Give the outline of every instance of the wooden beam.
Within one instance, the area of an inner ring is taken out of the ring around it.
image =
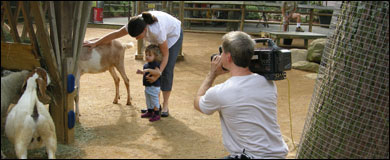
[[[135,55],[135,59],[138,60],[142,60],[144,56],[143,55],[143,39],[139,39],[141,40],[137,40],[137,51]],[[144,2],[142,1],[136,1],[137,5],[137,15],[141,14],[143,10]]]
[[[184,26],[184,22],[183,24],[184,20],[184,1],[180,1],[179,7],[180,6],[179,16],[179,20],[182,22],[181,25],[182,29]]]
[[[23,2],[22,5],[22,12],[24,19],[24,24],[26,27],[27,33],[29,34],[29,38],[31,43],[34,48],[34,54],[37,58],[38,57],[39,47],[38,47],[36,35],[33,29],[33,27],[31,19],[31,10],[29,4],[29,2]]]
[[[17,25],[14,19],[14,17],[11,12],[10,10],[11,8],[9,3],[11,2],[8,1],[3,1],[4,11],[7,16],[7,17],[9,24],[11,30],[10,31],[11,34],[14,42],[19,42],[19,43],[21,42],[20,38],[18,34],[17,28],[16,24]]]
[[[184,1],[180,1],[180,5],[181,11],[180,9],[179,15],[181,23],[181,30],[184,26]],[[177,60],[184,60],[184,54],[182,49],[183,49],[181,45],[180,49],[179,54],[177,58]],[[184,41],[184,35],[183,37],[183,43]]]
[[[42,50],[42,56],[44,60],[51,77],[56,83],[61,82],[58,72],[57,68],[58,68],[53,57],[54,53],[53,54],[53,50],[49,37],[48,29],[46,27],[41,6],[40,6],[39,2],[35,1],[32,1],[31,4],[32,14],[34,18],[37,29],[37,34],[39,31],[38,38],[39,43],[40,41],[40,46]]]
[[[244,29],[244,25],[245,21],[244,23],[245,17],[245,5],[241,5],[241,16],[240,27],[240,31],[243,31]]]
[[[312,32],[313,16],[313,9],[310,9],[310,14],[309,27],[309,32]]]
[[[64,59],[63,68],[64,89],[63,91],[64,97],[64,121],[65,122],[63,127],[64,129],[64,140],[65,144],[70,144],[74,142],[74,128],[70,129],[69,129],[67,124],[69,120],[67,115],[69,111],[73,110],[74,108],[74,97],[76,92],[69,93],[67,92],[68,76],[67,76],[71,71],[71,67],[73,59],[70,57],[68,57]]]
[[[61,60],[61,64],[63,59],[62,50],[63,46],[62,45],[62,18],[64,13],[66,14],[64,10],[63,12],[64,8],[63,5],[64,1],[54,1],[54,7],[55,15],[57,30],[58,44],[59,48],[60,62]],[[62,74],[62,70],[61,68],[61,72]],[[61,65],[62,67],[62,63]]]
[[[199,21],[214,22],[237,22],[237,23],[241,22],[241,20],[237,20],[221,19],[215,19],[199,18],[184,18],[184,21]]]
[[[61,40],[62,46],[61,50],[62,60],[62,74],[61,76],[64,81],[61,84],[63,87],[62,91],[63,97],[61,113],[59,113],[63,118],[62,130],[63,134],[63,140],[64,144],[70,144],[72,141],[72,131],[67,128],[67,123],[68,103],[69,95],[66,90],[67,84],[67,76],[69,72],[70,62],[72,60],[73,54],[72,44],[73,40],[73,35],[72,35],[74,27],[73,26],[74,21],[75,17],[76,16],[74,12],[75,8],[77,2],[64,1],[62,7],[63,7],[62,11],[61,24],[62,22],[61,31]],[[65,15],[69,14],[72,16],[67,16]]]
[[[17,8],[16,9],[13,18],[14,16],[14,20],[17,28],[17,25],[20,13],[19,15],[21,7],[22,6],[18,4],[23,3],[19,1],[18,3],[17,1],[17,7],[16,5]]]
[[[63,82],[60,78],[59,71],[54,59],[54,54],[52,45],[49,36],[48,30],[46,27],[43,15],[43,12],[40,3],[36,1],[30,1],[32,14],[34,18],[37,30],[37,37],[40,43],[41,50],[42,50],[41,54],[46,65],[53,84],[52,91],[54,97],[53,101],[50,105],[49,110],[53,119],[54,123],[56,127],[57,143],[65,143],[64,135],[64,131],[65,123],[63,101],[64,101],[63,90]]]
[[[83,1],[78,1],[80,2],[76,2],[75,6],[74,15],[73,26],[72,49],[73,49],[72,54],[73,54],[72,56],[73,58],[68,61],[70,61],[70,65],[67,67],[70,67],[72,69],[72,73],[75,67],[75,63],[76,58],[78,55],[78,49],[79,43],[82,44],[78,41],[80,41],[79,37],[80,33],[80,22],[82,10],[83,5]]]
[[[77,46],[77,54],[74,60],[75,63],[73,67],[72,74],[76,75],[75,74],[78,68],[78,62],[79,58],[78,54],[79,55],[81,51],[83,42],[85,37],[86,29],[88,24],[88,20],[91,15],[89,14],[92,12],[88,12],[91,10],[92,6],[92,2],[88,1],[87,3],[87,1],[83,3],[81,21],[80,28],[80,32],[79,37],[76,37],[79,39],[79,43]]]
[[[51,32],[50,37],[51,37],[54,49],[55,56],[56,58],[56,62],[58,67],[59,75],[63,74],[62,73],[62,68],[60,50],[58,34],[57,24],[56,19],[56,15],[55,10],[54,3],[55,2],[51,1],[49,3],[49,16],[50,14],[49,18],[50,30]]]
[[[32,70],[37,67],[40,67],[39,59],[34,56],[33,52],[33,47],[29,44],[13,43],[1,42],[1,66],[4,68],[9,69],[28,70]]]
[[[184,10],[194,10],[209,11],[241,11],[241,9],[227,8],[196,8],[184,7]]]

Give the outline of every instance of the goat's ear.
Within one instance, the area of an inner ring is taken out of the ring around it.
[[[20,93],[21,94],[17,94],[19,95],[14,99],[12,103],[16,104],[25,91],[26,89],[27,83],[27,79],[25,80],[24,81],[21,88]]]
[[[27,84],[27,81],[30,76],[31,75],[27,76],[27,77],[24,81],[21,88],[20,92],[20,96],[23,95],[24,91],[25,92]]]
[[[44,104],[49,104],[51,100],[51,99],[46,93],[47,82],[41,78],[37,78],[36,81],[38,90],[40,91],[38,92],[37,93],[38,99]]]

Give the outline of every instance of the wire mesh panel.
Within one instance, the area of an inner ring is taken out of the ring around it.
[[[338,14],[334,33],[329,38],[324,50],[318,76],[309,109],[297,155],[298,158],[389,158],[389,1],[344,1]]]

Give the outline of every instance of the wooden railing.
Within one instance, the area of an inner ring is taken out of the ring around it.
[[[281,11],[273,11],[259,10],[261,9],[255,10],[246,10],[246,6],[259,6],[272,7],[281,8],[281,3],[260,2],[252,1],[183,1],[174,1],[174,3],[195,4],[208,4],[231,5],[240,5],[240,8],[197,8],[185,7],[181,8],[180,5],[177,7],[173,7],[174,10],[183,11],[228,11],[241,12],[241,19],[220,19],[202,18],[198,18],[184,17],[180,19],[183,22],[193,22],[197,21],[204,22],[230,22],[239,23],[240,29],[239,27],[240,32],[244,30],[244,23],[252,23],[275,24],[280,24],[280,21],[276,21],[252,20],[245,20],[245,13],[250,12],[256,12],[281,14]],[[296,12],[302,15],[309,15],[309,22],[301,23],[301,25],[309,25],[309,32],[312,32],[312,26],[320,26],[329,27],[331,24],[317,24],[313,23],[314,16],[332,16],[332,14],[327,14],[314,12],[314,10],[331,10],[333,11],[337,9],[333,7],[318,6],[306,5],[298,5],[298,9],[308,9],[310,12]],[[213,32],[218,33],[218,31],[208,31]],[[295,23],[289,23],[292,24],[297,24]],[[205,32],[204,30],[200,32]]]

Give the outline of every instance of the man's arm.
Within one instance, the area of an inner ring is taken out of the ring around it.
[[[206,91],[211,87],[216,77],[222,74],[228,73],[228,71],[225,71],[222,69],[221,56],[215,56],[212,61],[211,63],[211,67],[209,72],[198,91],[194,101],[194,108],[202,113],[204,113],[200,110],[199,105],[199,101],[202,96],[205,95]]]
[[[203,113],[200,109],[199,106],[199,101],[202,96],[205,95],[206,91],[211,87],[216,77],[215,73],[213,73],[209,72],[202,84],[200,88],[199,88],[196,96],[194,102],[194,108],[200,112]]]

